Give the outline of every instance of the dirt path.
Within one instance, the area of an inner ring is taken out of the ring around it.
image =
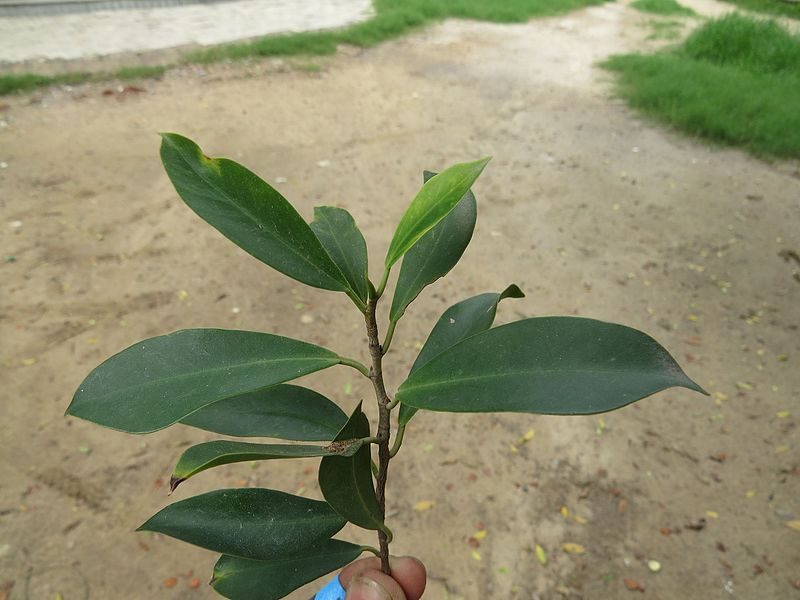
[[[3,256],[0,325],[3,424],[0,430],[0,586],[13,582],[10,598],[213,598],[205,585],[215,556],[172,540],[131,531],[167,502],[165,480],[184,445],[214,437],[185,427],[142,438],[119,434],[62,416],[72,392],[88,371],[106,357],[140,339],[179,328],[205,326],[266,330],[323,344],[349,355],[363,355],[363,325],[342,297],[303,288],[247,257],[195,217],[177,198],[158,162],[156,130],[175,130],[197,139],[209,153],[234,157],[277,185],[307,218],[315,204],[336,203],[351,209],[367,238],[375,266],[424,170],[491,153],[495,158],[477,188],[480,216],[473,243],[451,276],[423,294],[398,328],[387,379],[396,388],[438,313],[457,299],[517,282],[529,296],[501,307],[500,322],[538,314],[579,314],[636,326],[657,337],[714,396],[710,399],[675,390],[602,418],[424,414],[413,420],[391,474],[387,501],[398,552],[418,554],[431,568],[430,599],[635,598],[623,580],[641,583],[647,599],[796,598],[800,535],[785,524],[800,517],[798,463],[800,283],[793,258],[800,249],[800,171],[796,163],[767,164],[734,150],[716,150],[645,123],[609,95],[608,78],[591,63],[609,54],[645,46],[647,16],[612,4],[516,27],[452,21],[365,53],[340,53],[317,74],[286,70],[278,62],[173,72],[144,91],[103,94],[104,85],[9,99],[0,130],[0,242]],[[212,470],[179,488],[177,500],[218,486],[261,485],[316,496],[315,466],[272,463]],[[369,385],[344,368],[306,378],[348,409],[369,394]],[[476,549],[468,540],[482,524],[489,533]],[[532,428],[534,438],[513,453],[509,447]],[[550,554],[546,568],[536,562],[535,543]],[[564,542],[584,545],[585,554],[565,554]],[[427,512],[411,509],[420,499],[434,502]],[[372,535],[353,530],[350,537],[372,543]],[[662,563],[660,574],[647,570],[649,558]],[[311,587],[291,597],[307,600]]]

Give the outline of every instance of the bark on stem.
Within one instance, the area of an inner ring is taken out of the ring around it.
[[[382,372],[382,362],[383,352],[380,342],[376,318],[376,308],[377,298],[371,297],[368,302],[365,316],[370,355],[372,362],[369,376],[373,383],[376,395],[379,413],[378,431],[377,432],[379,461],[376,482],[376,494],[381,513],[385,518],[385,492],[390,454],[389,440],[390,436],[390,413],[388,406],[390,401],[385,389]],[[380,547],[381,568],[383,572],[390,576],[388,538],[384,532],[378,531]]]

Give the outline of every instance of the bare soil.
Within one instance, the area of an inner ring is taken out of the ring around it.
[[[278,186],[308,219],[316,204],[337,204],[350,209],[367,236],[376,276],[395,223],[421,182],[421,171],[489,154],[495,158],[476,187],[480,215],[474,241],[451,276],[425,291],[400,323],[386,369],[390,388],[398,386],[439,313],[458,299],[518,283],[529,296],[503,302],[498,321],[550,314],[585,315],[638,327],[659,339],[713,397],[672,390],[604,417],[557,418],[526,415],[418,414],[390,471],[387,517],[396,534],[395,552],[418,555],[429,566],[431,600],[505,598],[800,599],[800,533],[787,525],[800,518],[800,407],[800,263],[800,164],[763,162],[737,150],[717,149],[641,120],[612,95],[608,77],[592,63],[615,52],[650,48],[648,18],[618,3],[518,26],[451,21],[366,52],[343,51],[312,74],[272,61],[171,71],[163,80],[120,92],[101,83],[4,99],[0,140],[1,247],[0,358],[2,422],[0,433],[0,599],[214,598],[206,583],[216,556],[165,537],[132,532],[150,515],[171,501],[222,486],[259,485],[317,497],[315,461],[244,464],[205,472],[166,497],[171,466],[186,445],[215,437],[183,426],[136,438],[62,416],[73,391],[92,367],[139,339],[182,328],[203,326],[263,330],[320,343],[348,355],[366,357],[364,324],[344,296],[306,288],[261,265],[203,223],[179,201],[159,163],[157,130],[177,131],[197,139],[208,153],[237,159]],[[353,370],[338,367],[304,380],[348,408],[371,395],[368,383]],[[349,538],[374,544],[373,533],[347,529]],[[546,567],[534,556],[537,543],[549,554]],[[317,587],[309,586],[291,597],[305,600]],[[583,546],[582,554],[564,552],[564,543]],[[433,503],[428,511],[413,510],[424,499]],[[469,541],[483,527],[485,538]]]

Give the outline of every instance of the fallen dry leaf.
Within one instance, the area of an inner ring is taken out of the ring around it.
[[[420,512],[426,511],[432,508],[434,504],[433,502],[427,500],[423,500],[418,502],[413,505],[413,510]]]
[[[548,558],[546,552],[542,546],[536,543],[535,548],[535,552],[537,559],[541,565],[545,566],[548,562]]]
[[[585,547],[579,544],[575,543],[562,543],[562,548],[566,553],[571,554],[582,554],[586,552]]]
[[[645,588],[636,581],[631,579],[626,578],[623,580],[626,587],[629,591],[637,591],[643,593],[645,592]]]
[[[174,588],[177,583],[177,578],[173,577],[172,577],[165,579],[163,582],[164,587],[169,588]]]

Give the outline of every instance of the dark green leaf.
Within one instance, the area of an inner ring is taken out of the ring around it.
[[[513,283],[500,293],[485,293],[464,300],[448,308],[439,319],[429,335],[411,369],[411,374],[442,352],[466,338],[490,328],[494,320],[499,302],[506,298],[524,298],[524,293]],[[398,419],[399,424],[406,425],[418,410],[406,404],[401,404]]]
[[[477,216],[477,206],[475,198],[471,191],[467,191],[452,211],[417,241],[404,256],[393,299],[389,318],[395,322],[402,316],[407,307],[424,288],[449,272],[459,260],[469,243],[473,233]],[[426,182],[437,174],[426,171],[424,175]]]
[[[207,469],[227,464],[249,461],[328,456],[353,456],[362,445],[362,440],[352,440],[324,446],[308,445],[263,444],[218,440],[195,445],[187,449],[180,458],[173,471],[170,483],[172,491],[185,480]]]
[[[377,501],[371,471],[371,458],[369,444],[365,444],[353,457],[330,456],[322,459],[319,471],[319,484],[323,495],[327,501],[343,518],[365,529],[380,530],[384,529],[382,510]],[[362,411],[360,403],[335,439],[339,441],[369,437],[370,433],[368,420]]]
[[[239,557],[263,560],[269,560],[301,552],[333,536],[344,526],[345,522],[327,503],[292,495],[274,490],[255,488],[218,490],[183,500],[168,506],[149,519],[138,530],[158,532],[204,548]]]
[[[396,396],[402,402],[416,408],[457,412],[524,412],[567,415],[600,413],[615,409],[670,387],[679,386],[705,393],[699,386],[687,377],[665,349],[649,336],[632,328],[590,319],[571,317],[542,317],[523,320],[475,334],[436,356],[413,373],[399,388]]]
[[[223,596],[235,600],[279,600],[298,588],[350,563],[360,555],[364,549],[360,546],[339,540],[327,540],[314,547],[307,549],[299,555],[281,557],[270,561],[257,561],[224,555],[217,562],[211,584],[216,591]]]
[[[244,437],[268,437],[300,441],[332,440],[347,420],[347,415],[335,404],[327,398],[312,390],[291,384],[280,384],[269,388],[219,401],[204,407],[180,421],[184,424],[225,435]]]
[[[192,140],[173,133],[166,133],[162,135],[161,156],[165,168],[177,192],[190,208],[229,239],[256,258],[290,277],[314,287],[346,292],[349,288],[344,277],[307,224],[294,208],[282,195],[252,172],[232,160],[208,158]]]
[[[352,216],[344,209],[324,206],[314,208],[314,221],[309,225],[329,255],[337,265],[348,282],[349,286],[365,305],[368,299],[368,259],[366,243]]]
[[[398,260],[428,231],[450,212],[467,192],[483,170],[490,159],[485,158],[474,162],[458,164],[450,167],[426,182],[410,205],[397,227],[386,256],[385,265],[388,269]]]
[[[234,330],[192,329],[144,340],[113,356],[94,369],[81,384],[66,413],[109,427],[131,433],[146,433],[167,427],[206,405],[283,382],[340,363],[338,355],[324,348],[292,339],[269,334]]]

